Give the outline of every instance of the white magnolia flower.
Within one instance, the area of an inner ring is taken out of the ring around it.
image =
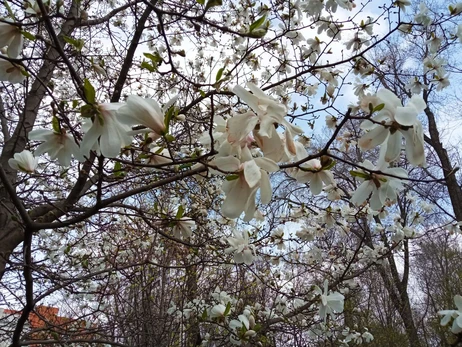
[[[462,296],[460,295],[455,295],[454,300],[454,302],[457,308],[457,310],[443,310],[438,312],[439,315],[443,315],[444,316],[441,321],[440,324],[445,327],[453,318],[453,323],[451,329],[452,333],[457,334],[461,333],[462,331]]]
[[[360,205],[370,197],[369,203],[371,208],[376,211],[380,210],[384,206],[387,199],[392,201],[396,200],[397,192],[402,189],[402,183],[400,178],[407,178],[408,176],[406,171],[401,168],[390,168],[382,167],[376,168],[370,161],[366,160],[360,165],[368,169],[374,171],[379,171],[384,174],[376,173],[368,173],[363,171],[358,177],[363,182],[357,189],[350,200],[353,204]]]
[[[187,239],[191,237],[192,235],[192,228],[196,227],[195,226],[195,221],[190,219],[190,218],[185,217],[181,217],[176,223],[173,229],[174,236],[178,239],[183,238],[183,239]]]
[[[321,51],[321,43],[322,43],[318,37],[313,38],[315,39],[307,39],[307,43],[309,44],[309,48],[302,47],[303,53],[303,58],[309,57],[311,63],[314,64],[316,61]]]
[[[15,25],[6,23],[4,22],[0,22],[0,49],[8,45],[7,53],[10,58],[17,58],[21,52],[23,48],[23,36],[20,27]]]
[[[417,115],[426,108],[426,103],[419,95],[413,95],[407,106],[403,107],[399,98],[389,90],[382,89],[377,92],[376,96],[367,96],[361,100],[361,107],[367,111],[371,103],[373,108],[383,104],[383,108],[377,114],[369,120],[365,120],[361,125],[362,130],[368,130],[358,141],[359,146],[364,150],[369,150],[381,144],[380,163],[385,162],[389,163],[399,157],[401,150],[401,144],[403,136],[406,140],[406,153],[411,164],[418,166],[425,166],[426,162],[424,150],[424,141],[422,123],[417,119]]]
[[[319,159],[312,159],[300,165],[294,176],[298,182],[303,183],[309,182],[312,194],[317,195],[321,193],[324,185],[330,185],[335,184],[335,181],[332,172],[328,170],[324,170]],[[297,142],[296,145],[297,151],[296,160],[299,161],[304,159],[308,157],[308,153],[304,147],[301,143]]]
[[[406,10],[406,6],[410,6],[411,5],[411,1],[409,0],[396,0],[394,3],[395,6],[398,6],[404,13]]]
[[[36,129],[38,130],[31,131],[28,139],[40,141],[45,141],[39,145],[35,151],[35,155],[39,155],[47,152],[51,160],[57,159],[61,166],[68,167],[73,156],[80,161],[85,160],[81,153],[80,149],[74,140],[72,136],[64,131],[61,133],[57,133],[51,130],[45,129]]]
[[[462,43],[462,24],[459,24],[456,29],[455,36],[459,38],[459,42]]]
[[[224,314],[226,310],[226,306],[222,304],[217,304],[219,305],[215,305],[210,311],[210,317],[213,318],[219,318],[224,317]]]
[[[255,249],[254,245],[249,245],[249,236],[246,230],[241,233],[235,230],[233,232],[234,237],[228,237],[227,240],[230,245],[225,251],[227,254],[234,253],[234,259],[237,264],[246,263],[244,264],[251,265],[255,258]]]
[[[416,23],[421,24],[425,27],[427,27],[432,23],[432,19],[428,16],[428,9],[426,5],[423,2],[419,4],[419,12],[415,15],[414,19]]]
[[[26,77],[23,73],[23,69],[20,65],[14,64],[4,59],[0,58],[0,81],[7,81],[14,84],[15,83],[21,83]]]
[[[85,133],[81,143],[81,151],[84,156],[88,156],[90,151],[93,149],[108,158],[115,158],[120,152],[120,148],[127,146],[131,143],[131,139],[127,132],[131,129],[129,127],[120,123],[117,116],[117,110],[123,105],[119,103],[109,103],[105,104],[100,104],[97,106],[100,114],[93,121],[89,119],[84,126],[88,129]]]
[[[10,158],[8,161],[9,166],[15,170],[22,171],[28,173],[33,173],[35,170],[38,164],[38,159],[34,157],[30,151],[26,150],[22,151],[22,152],[14,154],[14,158]]]
[[[421,94],[422,89],[427,90],[428,90],[428,86],[420,82],[420,81],[417,76],[414,79],[409,82],[406,86],[406,90],[407,89],[413,94]]]
[[[428,44],[429,52],[432,53],[436,53],[439,49],[441,45],[442,41],[443,40],[435,35],[430,39],[426,41],[427,46]]]
[[[272,196],[272,190],[270,181],[267,172],[275,172],[280,168],[275,162],[267,158],[257,158],[241,163],[239,159],[231,156],[217,158],[212,162],[221,170],[233,172],[237,172],[237,177],[229,177],[232,179],[224,181],[222,188],[226,195],[221,209],[224,216],[231,218],[238,218],[245,211],[245,221],[252,220],[256,210],[255,199],[257,191],[260,187],[260,199],[263,204],[268,204]]]
[[[432,82],[437,85],[436,91],[440,91],[450,85],[449,76],[447,75],[443,75],[445,76],[437,76],[437,79],[433,81]]]
[[[247,87],[251,90],[251,93],[242,87],[237,85],[233,88],[233,92],[255,112],[256,116],[250,112],[248,112],[240,117],[234,117],[228,120],[229,142],[241,141],[246,136],[259,124],[258,135],[266,137],[274,136],[274,123],[284,125],[285,131],[285,136],[287,147],[290,153],[295,154],[295,148],[293,138],[294,134],[300,134],[304,131],[296,126],[288,122],[285,118],[287,114],[287,107],[274,99],[266,95],[262,90],[252,83],[247,83]]]
[[[356,51],[360,49],[363,45],[368,46],[370,45],[370,43],[368,39],[361,36],[357,33],[356,32],[354,36],[352,39],[345,43],[346,47],[348,50],[353,49],[351,50]]]
[[[131,95],[126,99],[126,104],[118,109],[119,122],[130,126],[137,125],[142,125],[146,127],[146,130],[141,130],[140,132],[152,131],[159,135],[164,135],[166,128],[164,120],[164,114],[177,99],[177,97],[171,99],[162,109],[155,100],[140,97],[136,95]]]
[[[326,279],[324,282],[324,292],[317,286],[315,286],[314,292],[319,295],[320,295],[321,299],[321,303],[319,309],[319,315],[325,322],[328,314],[332,316],[334,312],[339,313],[343,312],[344,306],[344,296],[337,292],[328,292],[328,282]]]

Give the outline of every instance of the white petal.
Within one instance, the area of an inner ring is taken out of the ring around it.
[[[314,173],[310,182],[310,189],[313,195],[317,195],[321,193],[323,185],[322,180],[319,174],[320,173]]]
[[[255,163],[262,169],[267,171],[268,172],[276,172],[279,170],[279,166],[272,160],[264,157],[259,157],[254,159]]]
[[[24,41],[23,37],[21,33],[19,33],[14,36],[14,38],[8,47],[8,56],[12,58],[17,58],[20,54],[23,48],[23,41]]]
[[[427,106],[423,98],[419,95],[413,95],[410,100],[409,104],[411,104],[417,111],[417,113],[424,111]]]
[[[376,125],[378,126],[374,128],[365,134],[359,139],[358,143],[361,149],[365,150],[369,150],[383,143],[388,138],[389,134],[389,130],[384,127],[380,125]]]
[[[386,162],[390,162],[398,158],[400,154],[401,148],[401,143],[402,137],[401,132],[397,131],[393,134],[390,134],[390,135],[387,142],[386,150],[384,159]]]
[[[33,140],[42,141],[46,140],[49,135],[53,134],[53,131],[48,129],[37,129],[32,131],[31,131],[28,136],[30,140]]]
[[[248,91],[242,87],[238,85],[236,85],[233,89],[233,93],[239,97],[239,98],[256,112],[260,111],[259,110],[258,98],[254,95],[253,95]]]
[[[462,296],[460,295],[455,295],[454,300],[454,302],[459,311],[461,311],[462,313]]]
[[[235,157],[231,156],[227,156],[225,157],[221,157],[214,159],[211,163],[211,164],[216,165],[219,169],[224,171],[233,172],[239,170],[240,164],[240,160]]]
[[[271,201],[272,195],[272,189],[270,181],[268,175],[265,171],[261,171],[261,175],[262,175],[260,183],[260,197],[262,204],[267,204]]]
[[[102,128],[103,127],[99,124],[98,120],[95,120],[95,123],[93,123],[89,130],[85,134],[82,140],[81,145],[81,151],[84,156],[89,156],[90,151],[92,150],[99,137],[101,136]]]
[[[373,190],[372,182],[370,181],[365,181],[359,186],[353,195],[350,200],[353,204],[357,205],[361,205],[369,196]]]
[[[242,252],[243,254],[243,259],[245,264],[250,265],[253,263],[254,259],[254,257],[250,249],[246,249]],[[248,326],[248,322],[247,320],[247,324]]]
[[[221,209],[222,213],[225,217],[232,218],[238,218],[244,210],[247,203],[251,194],[251,190],[245,180],[241,176],[239,179],[231,181],[224,181],[222,188],[226,192],[226,197],[222,205]]]
[[[248,161],[243,164],[244,168],[244,176],[250,188],[252,188],[256,186],[259,182],[261,178],[261,171],[260,169],[254,160],[250,160],[252,161]]]
[[[411,106],[408,106],[404,107],[398,107],[396,110],[395,115],[395,119],[400,125],[407,126],[411,126],[417,122],[417,112],[415,108]]]

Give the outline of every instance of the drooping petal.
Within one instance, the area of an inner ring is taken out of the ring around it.
[[[319,174],[320,173],[314,173],[310,181],[310,189],[313,195],[317,195],[321,193],[323,185],[322,180]]]
[[[371,193],[372,193],[373,189],[372,183],[369,181],[364,181],[357,189],[353,195],[350,200],[351,202],[352,203],[356,205],[360,205],[365,202]]]
[[[400,130],[404,137],[406,141],[405,147],[406,151],[406,156],[409,161],[412,165],[426,167],[426,160],[424,148],[423,130],[420,122],[417,122],[411,129],[405,130]]]
[[[252,161],[248,161],[243,164],[244,170],[244,175],[245,179],[249,186],[251,188],[255,187],[259,182],[261,178],[261,171],[260,169],[254,160],[250,160]]]
[[[221,208],[222,214],[226,217],[234,219],[239,217],[244,210],[247,203],[252,192],[250,188],[244,178],[244,177],[237,178],[239,179],[224,182],[222,188],[226,195],[226,197],[223,203]]]
[[[359,139],[358,143],[361,149],[365,150],[369,150],[383,143],[388,138],[389,134],[389,130],[381,125],[376,125],[378,126],[374,128],[365,134]]]
[[[22,35],[18,29],[19,33],[17,34],[16,34],[10,44],[9,44],[7,52],[9,57],[13,58],[17,58],[20,54],[23,48],[23,44],[24,40]]]
[[[261,203],[263,204],[267,204],[271,201],[272,195],[272,190],[271,183],[269,179],[268,175],[265,171],[261,171],[261,175],[260,188],[260,195]]]
[[[389,163],[390,162],[398,158],[400,154],[401,150],[402,134],[398,131],[394,132],[396,133],[391,134],[388,138],[384,160]]]
[[[88,157],[90,152],[93,148],[97,142],[98,139],[101,135],[102,131],[102,127],[99,123],[97,119],[91,126],[89,130],[84,135],[80,146],[82,155],[86,156]]]

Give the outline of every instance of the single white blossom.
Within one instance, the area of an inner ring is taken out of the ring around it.
[[[186,239],[190,238],[192,235],[192,228],[196,227],[195,226],[195,221],[190,219],[191,218],[183,217],[177,221],[173,229],[174,236],[179,239],[181,238]]]
[[[228,254],[233,253],[236,264],[244,263],[250,266],[254,262],[255,256],[255,249],[254,245],[249,245],[249,236],[247,230],[240,233],[235,229],[233,232],[234,237],[228,237],[227,240],[230,245],[225,251]]]
[[[339,313],[343,312],[344,306],[344,296],[337,292],[328,292],[328,282],[326,279],[324,282],[324,290],[322,290],[317,286],[315,286],[314,292],[319,295],[320,295],[321,301],[319,309],[319,314],[320,318],[326,321],[328,315],[334,316],[333,315],[334,312]]]
[[[378,167],[374,167],[370,161],[366,160],[360,165],[372,171],[379,171],[382,173],[370,173],[364,171],[357,176],[363,182],[357,189],[350,200],[352,204],[360,205],[370,197],[369,203],[371,208],[376,211],[380,210],[385,205],[387,198],[391,201],[396,200],[397,194],[402,188],[401,178],[407,178],[408,176],[406,171],[401,168],[387,168],[386,166]]]
[[[23,48],[23,36],[21,32],[21,28],[18,26],[4,22],[0,22],[0,49],[8,45],[7,53],[10,58],[17,58],[20,54]]]
[[[15,170],[16,170],[28,173],[32,173],[36,170],[38,163],[38,159],[34,157],[32,153],[27,150],[22,151],[22,152],[14,154],[14,158],[10,158],[8,161],[9,166]]]
[[[45,141],[39,145],[35,151],[35,155],[39,155],[47,152],[51,160],[58,159],[59,164],[65,167],[69,166],[72,156],[74,156],[77,160],[81,161],[85,160],[81,153],[80,149],[71,135],[63,130],[61,133],[46,129],[37,129],[29,133],[29,140]]]
[[[93,120],[89,119],[83,127],[87,129],[81,143],[81,151],[84,156],[88,156],[91,149],[95,150],[108,158],[114,158],[120,153],[120,149],[130,144],[131,140],[130,136],[128,135],[129,127],[119,122],[117,115],[117,110],[123,105],[119,103],[109,103],[105,104],[100,104],[97,106],[99,114]]]

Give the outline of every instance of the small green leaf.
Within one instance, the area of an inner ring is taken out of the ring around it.
[[[374,108],[372,103],[369,103],[368,107],[371,114],[372,113],[374,112]]]
[[[205,308],[201,316],[202,320],[206,321],[204,320],[206,320],[208,315],[207,316],[207,311]]]
[[[377,105],[373,110],[373,112],[380,111],[384,108],[385,104],[384,103]]]
[[[61,132],[60,125],[58,120],[57,117],[53,116],[52,121],[52,127],[54,132],[60,134]]]
[[[156,67],[155,67],[148,62],[147,61],[143,61],[140,66],[142,69],[146,69],[151,72],[155,72],[157,71]]]
[[[190,163],[186,163],[188,164],[183,164],[179,166],[179,169],[182,170],[188,168],[189,168],[194,164]]]
[[[166,134],[165,137],[165,138],[167,142],[172,142],[176,140],[176,138],[174,136],[170,134]]]
[[[26,31],[23,31],[21,32],[24,37],[32,41],[35,41],[36,37],[31,33]]]
[[[206,93],[204,91],[200,90],[199,91],[199,92],[202,97],[206,97]]]
[[[21,67],[20,71],[22,75],[26,77],[30,77],[30,75],[27,71],[22,68]]]
[[[352,170],[351,169],[350,174],[354,177],[356,177],[366,179],[366,180],[370,178],[371,177],[367,174],[363,172]]]
[[[227,176],[224,178],[228,181],[232,181],[235,180],[239,178],[239,175],[233,174]]]
[[[182,218],[184,214],[184,209],[182,205],[181,204],[178,208],[175,218],[176,219],[178,220]]]
[[[96,100],[96,93],[94,88],[88,79],[84,79],[84,84],[83,89],[84,87],[84,92],[86,99],[87,103],[91,104],[95,104]]]
[[[214,7],[221,6],[222,4],[222,0],[208,0],[206,5],[205,10],[206,11],[211,8]]]
[[[72,103],[72,108],[74,109],[78,106],[79,102],[78,100],[73,100]]]
[[[118,178],[120,177],[124,177],[125,176],[125,172],[123,171],[122,164],[119,162],[115,162],[113,172],[114,172],[114,176]]]
[[[84,46],[85,43],[83,39],[75,39],[71,37],[65,36],[63,36],[64,41],[75,47],[76,50],[80,52]]]
[[[329,164],[322,168],[324,170],[329,170],[334,167],[336,162],[333,159]]]
[[[261,17],[249,26],[249,32],[251,32],[256,29],[260,27],[266,20],[266,15],[265,15]]]
[[[149,59],[154,63],[157,65],[158,64],[162,63],[163,60],[162,59],[160,55],[156,52],[154,53],[156,54],[147,53],[143,53],[144,56]]]
[[[231,302],[228,302],[226,306],[226,308],[224,312],[224,316],[226,316],[230,313],[231,307]]]
[[[8,12],[10,17],[14,20],[16,19],[12,10],[8,2],[6,0],[3,2]]]
[[[86,104],[88,105],[85,105],[80,108],[81,114],[82,117],[86,118],[90,118],[94,116],[95,114],[96,113],[94,108],[93,105]]]
[[[223,68],[220,68],[217,73],[216,78],[216,82],[218,82],[221,78],[224,70],[224,66]]]

